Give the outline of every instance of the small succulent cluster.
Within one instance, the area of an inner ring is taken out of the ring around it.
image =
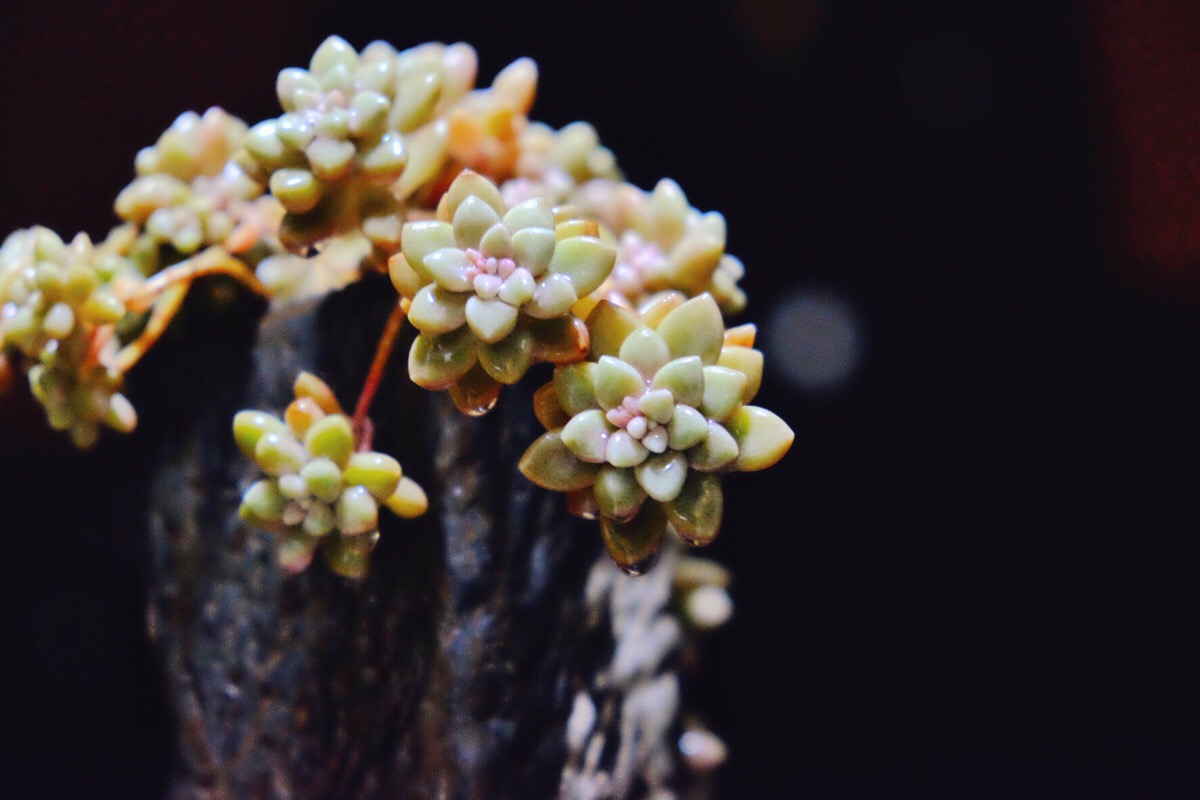
[[[245,253],[273,234],[283,214],[275,199],[263,196],[262,187],[230,159],[240,150],[247,133],[246,123],[218,108],[211,108],[201,116],[192,111],[180,115],[153,146],[140,150],[135,161],[137,176],[118,196],[114,208],[120,218],[138,227],[139,234],[130,254],[145,274],[151,274],[208,246],[219,245],[235,253]]]
[[[421,487],[403,474],[400,464],[388,455],[358,448],[351,422],[326,384],[311,373],[301,373],[294,386],[295,400],[287,407],[283,419],[260,411],[241,411],[234,417],[233,430],[237,446],[268,476],[253,483],[244,494],[239,513],[247,523],[280,535],[280,563],[288,570],[299,573],[309,565],[317,548],[321,547],[332,570],[349,577],[361,577],[366,573],[369,557],[378,540],[378,516],[381,505],[404,519],[419,516],[427,509],[427,500]]]
[[[753,327],[726,330],[718,307],[710,294],[680,303],[675,295],[665,297],[640,315],[603,300],[587,319],[592,342],[588,361],[560,368],[535,399],[537,414],[548,431],[529,447],[519,466],[531,481],[545,488],[572,493],[571,509],[584,516],[599,516],[604,540],[613,558],[625,570],[642,572],[660,548],[668,523],[691,545],[705,545],[718,534],[724,501],[719,474],[731,471],[756,471],[776,463],[792,444],[793,432],[777,415],[750,404],[761,384],[762,354],[753,348]]]
[[[370,451],[367,413],[404,317],[418,330],[407,360],[409,378],[430,391],[448,390],[460,410],[476,416],[494,407],[503,386],[517,382],[538,362],[555,365],[554,380],[535,397],[535,412],[548,430],[525,454],[520,467],[537,485],[566,492],[572,512],[598,518],[611,555],[629,572],[646,568],[670,526],[691,544],[707,544],[717,533],[722,511],[721,473],[762,469],[781,458],[793,434],[778,416],[752,405],[763,371],[752,325],[726,329],[724,317],[743,309],[742,263],[726,251],[726,222],[719,213],[698,211],[670,179],[647,192],[625,181],[614,156],[588,122],[555,129],[527,118],[539,82],[536,64],[521,58],[500,71],[489,86],[476,89],[477,55],[467,44],[427,44],[402,51],[376,41],[360,52],[336,36],[320,45],[306,69],[284,69],[275,83],[283,114],[251,127],[220,109],[181,115],[135,162],[137,175],[114,203],[122,224],[97,248],[84,235],[67,244],[45,228],[17,232],[0,249],[0,337],[4,374],[23,369],[55,428],[67,429],[80,447],[94,444],[100,424],[131,430],[137,417],[120,391],[125,372],[159,339],[195,278],[220,273],[277,302],[327,293],[385,266],[399,295],[352,420],[321,381],[304,373],[284,417],[243,411],[233,423],[238,446],[268,475],[246,491],[241,513],[248,523],[279,533],[283,565],[302,570],[320,545],[336,572],[361,576],[375,542],[380,505],[408,517],[424,511],[425,497],[391,457]]]
[[[598,226],[578,218],[557,222],[552,208],[545,198],[534,198],[509,208],[494,183],[469,170],[459,175],[442,198],[435,220],[406,223],[402,237],[403,254],[392,258],[391,272],[398,291],[413,298],[408,317],[420,333],[410,349],[409,376],[420,386],[433,390],[450,389],[461,409],[474,413],[485,411],[494,403],[501,385],[517,382],[535,361],[562,363],[580,360],[587,351],[586,331],[571,311],[579,299],[598,288],[611,270],[616,256],[614,247],[598,238]]]
[[[68,244],[48,228],[37,227],[12,233],[0,248],[0,345],[27,373],[32,393],[45,408],[51,428],[68,431],[75,445],[85,449],[95,444],[101,424],[126,433],[136,426],[136,415],[131,404],[119,391],[123,377],[105,362],[115,351],[114,325],[126,315],[124,298],[141,278],[127,259],[105,246],[95,247],[85,234],[80,234]]]

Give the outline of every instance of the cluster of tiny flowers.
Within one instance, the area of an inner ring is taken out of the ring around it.
[[[250,524],[281,535],[280,562],[286,569],[297,572],[306,568],[320,545],[332,569],[351,578],[365,575],[369,556],[378,539],[379,510],[381,506],[406,519],[425,512],[428,503],[420,486],[404,475],[396,459],[378,452],[357,450],[352,425],[327,386],[310,373],[302,373],[295,384],[296,399],[287,407],[283,419],[260,411],[241,411],[234,417],[233,430],[238,447],[268,476],[253,483],[243,496],[239,514]]]
[[[83,233],[68,244],[47,228],[33,228],[12,233],[0,248],[0,346],[25,368],[33,394],[45,408],[51,428],[69,432],[76,446],[87,448],[95,443],[102,423],[126,433],[137,425],[133,407],[119,391],[123,376],[105,364],[117,347],[112,327],[126,315],[123,298],[140,280],[127,259],[105,247],[96,248]]]

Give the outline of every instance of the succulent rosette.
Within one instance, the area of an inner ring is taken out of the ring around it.
[[[258,411],[241,411],[234,417],[233,430],[237,446],[268,476],[253,483],[244,494],[238,514],[249,524],[281,535],[279,556],[282,567],[296,573],[307,568],[317,548],[321,546],[332,569],[348,577],[362,577],[366,573],[369,556],[378,540],[378,516],[381,505],[404,519],[421,515],[428,506],[422,487],[403,475],[399,462],[383,453],[358,450],[351,424],[327,385],[309,373],[302,373],[295,384],[296,399],[289,405],[283,419]]]
[[[719,212],[703,213],[690,206],[680,187],[673,180],[663,179],[650,194],[631,186],[598,179],[583,187],[572,200],[582,211],[603,221],[618,239],[618,258],[609,281],[594,294],[593,302],[602,298],[633,308],[641,307],[661,293],[675,291],[691,298],[703,293],[711,294],[726,314],[735,314],[745,307],[746,295],[737,284],[745,273],[741,261],[725,252],[726,222]]]
[[[153,146],[140,150],[135,162],[138,175],[118,196],[114,208],[119,217],[140,227],[138,240],[131,249],[131,257],[147,275],[208,245],[223,245],[232,252],[245,252],[276,231],[282,213],[272,213],[277,201],[262,196],[262,187],[229,159],[241,148],[247,129],[244,122],[218,108],[211,108],[202,116],[190,111],[178,117]],[[163,247],[173,248],[174,254],[161,252]]]
[[[520,153],[516,165],[516,177],[504,183],[500,188],[506,202],[513,205],[533,197],[547,197],[555,206],[571,202],[571,196],[576,187],[593,180],[620,181],[621,175],[612,151],[601,145],[596,130],[592,125],[582,121],[569,124],[558,131],[539,122],[531,122],[520,137]]]
[[[685,302],[669,295],[640,315],[603,300],[587,319],[592,341],[588,360],[556,369],[553,382],[538,391],[534,407],[548,432],[535,441],[521,459],[520,469],[535,485],[569,493],[571,510],[585,516],[599,516],[604,540],[616,563],[627,571],[641,572],[657,553],[669,523],[688,544],[706,545],[718,534],[724,499],[719,476],[730,471],[759,471],[777,462],[790,447],[794,432],[774,413],[750,404],[761,384],[762,356],[753,346],[753,328],[748,326],[726,332],[719,308],[711,295],[703,294]]]
[[[513,176],[521,153],[521,138],[529,123],[527,115],[536,94],[538,75],[536,63],[530,58],[521,58],[511,63],[497,74],[490,87],[472,92],[446,114],[447,135],[446,144],[448,154],[455,164],[491,176],[500,182]]]
[[[408,317],[419,332],[410,352],[409,373],[415,383],[431,390],[451,389],[460,408],[476,414],[489,409],[503,384],[515,383],[536,360],[563,363],[581,360],[587,352],[587,329],[571,312],[578,299],[596,289],[605,280],[615,260],[615,249],[597,237],[599,226],[579,219],[557,223],[549,202],[539,197],[508,208],[494,183],[473,172],[465,171],[453,182],[438,208],[438,219],[406,223],[402,237],[402,253],[391,260],[391,276],[401,294],[412,298]]]
[[[136,424],[136,415],[130,402],[120,393],[121,375],[107,368],[103,361],[117,349],[112,327],[127,314],[123,298],[141,281],[129,260],[113,250],[114,242],[95,247],[85,234],[80,234],[68,244],[51,230],[41,227],[19,231],[9,236],[0,249],[0,347],[16,355],[28,374],[33,394],[46,409],[51,428],[68,431],[79,448],[91,447],[97,439],[100,424],[128,433]]]
[[[331,36],[315,52],[308,69],[290,68],[280,72],[276,90],[285,114],[252,127],[245,140],[246,158],[239,159],[253,177],[266,184],[287,210],[281,236],[290,249],[303,249],[332,234],[361,226],[366,235],[386,250],[395,244],[399,230],[398,205],[388,186],[403,174],[408,157],[403,138],[391,115],[405,106],[397,103],[397,67],[395,51],[387,45],[369,47],[361,56],[343,39]]]

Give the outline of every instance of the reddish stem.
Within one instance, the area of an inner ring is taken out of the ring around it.
[[[380,337],[372,364],[360,394],[352,419],[352,428],[358,441],[358,450],[363,451],[370,450],[373,436],[373,428],[368,417],[368,413],[384,374],[398,334],[406,317],[410,302],[403,297],[390,314]]]

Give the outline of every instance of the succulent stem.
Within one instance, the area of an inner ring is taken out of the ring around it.
[[[154,305],[149,319],[141,334],[118,352],[110,366],[122,374],[127,373],[150,349],[162,336],[182,304],[190,283],[175,283],[162,291]]]
[[[212,275],[226,275],[237,280],[247,288],[266,299],[271,300],[271,293],[258,279],[250,268],[240,261],[234,258],[222,247],[213,246],[186,260],[165,269],[148,279],[136,293],[127,300],[126,306],[130,312],[139,313],[148,310],[166,290],[181,283],[189,284],[197,278]]]
[[[406,298],[401,298],[389,316],[380,337],[372,363],[358,400],[352,419],[352,426],[359,451],[369,451],[371,447],[372,430],[368,422],[368,413],[383,376],[397,337],[406,317],[411,302]]]

